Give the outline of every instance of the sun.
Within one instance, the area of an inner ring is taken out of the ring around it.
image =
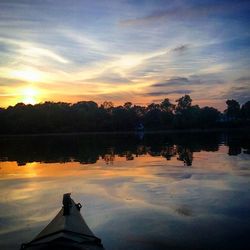
[[[30,87],[28,87],[22,90],[22,102],[25,104],[30,104],[34,105],[38,100],[37,101],[38,95],[38,90],[34,88]]]

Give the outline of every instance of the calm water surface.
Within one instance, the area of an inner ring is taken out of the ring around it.
[[[56,214],[61,206],[62,193],[71,192],[75,201],[83,204],[82,214],[90,227],[97,236],[101,237],[107,250],[134,249],[250,249],[250,133],[186,133],[167,134],[122,134],[82,135],[12,137],[0,137],[0,249],[18,249],[21,243],[31,240]]]

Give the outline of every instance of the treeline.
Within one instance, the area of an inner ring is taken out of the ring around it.
[[[6,109],[0,108],[0,134],[15,134],[38,133],[61,133],[82,132],[105,131],[118,131],[149,130],[183,129],[229,127],[240,127],[249,125],[250,115],[250,100],[241,106],[236,100],[227,100],[227,109],[222,113],[212,107],[205,107],[201,108],[197,105],[192,105],[192,99],[188,94],[176,100],[176,104],[171,103],[168,98],[164,99],[160,104],[152,103],[147,106],[134,105],[130,102],[126,102],[123,106],[114,106],[112,102],[105,101],[101,106],[92,101],[83,101],[73,104],[62,102],[47,102],[34,105],[19,103],[14,106],[10,106]]]

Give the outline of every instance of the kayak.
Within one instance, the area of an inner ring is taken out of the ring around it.
[[[90,229],[81,215],[80,210],[82,206],[80,203],[76,204],[70,196],[72,194],[68,193],[63,195],[63,206],[59,212],[51,222],[32,240],[28,243],[21,244],[21,249],[36,250],[54,249],[67,250],[102,250],[104,249],[100,239],[94,235]]]

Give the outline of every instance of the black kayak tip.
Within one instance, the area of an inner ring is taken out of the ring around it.
[[[102,243],[100,238],[96,237],[90,229],[83,218],[80,212],[82,205],[78,202],[77,205],[71,197],[71,193],[64,193],[62,203],[63,204],[62,208],[50,223],[32,240],[28,243],[21,244],[21,249],[38,250],[48,250],[52,249],[69,250],[104,250]]]

